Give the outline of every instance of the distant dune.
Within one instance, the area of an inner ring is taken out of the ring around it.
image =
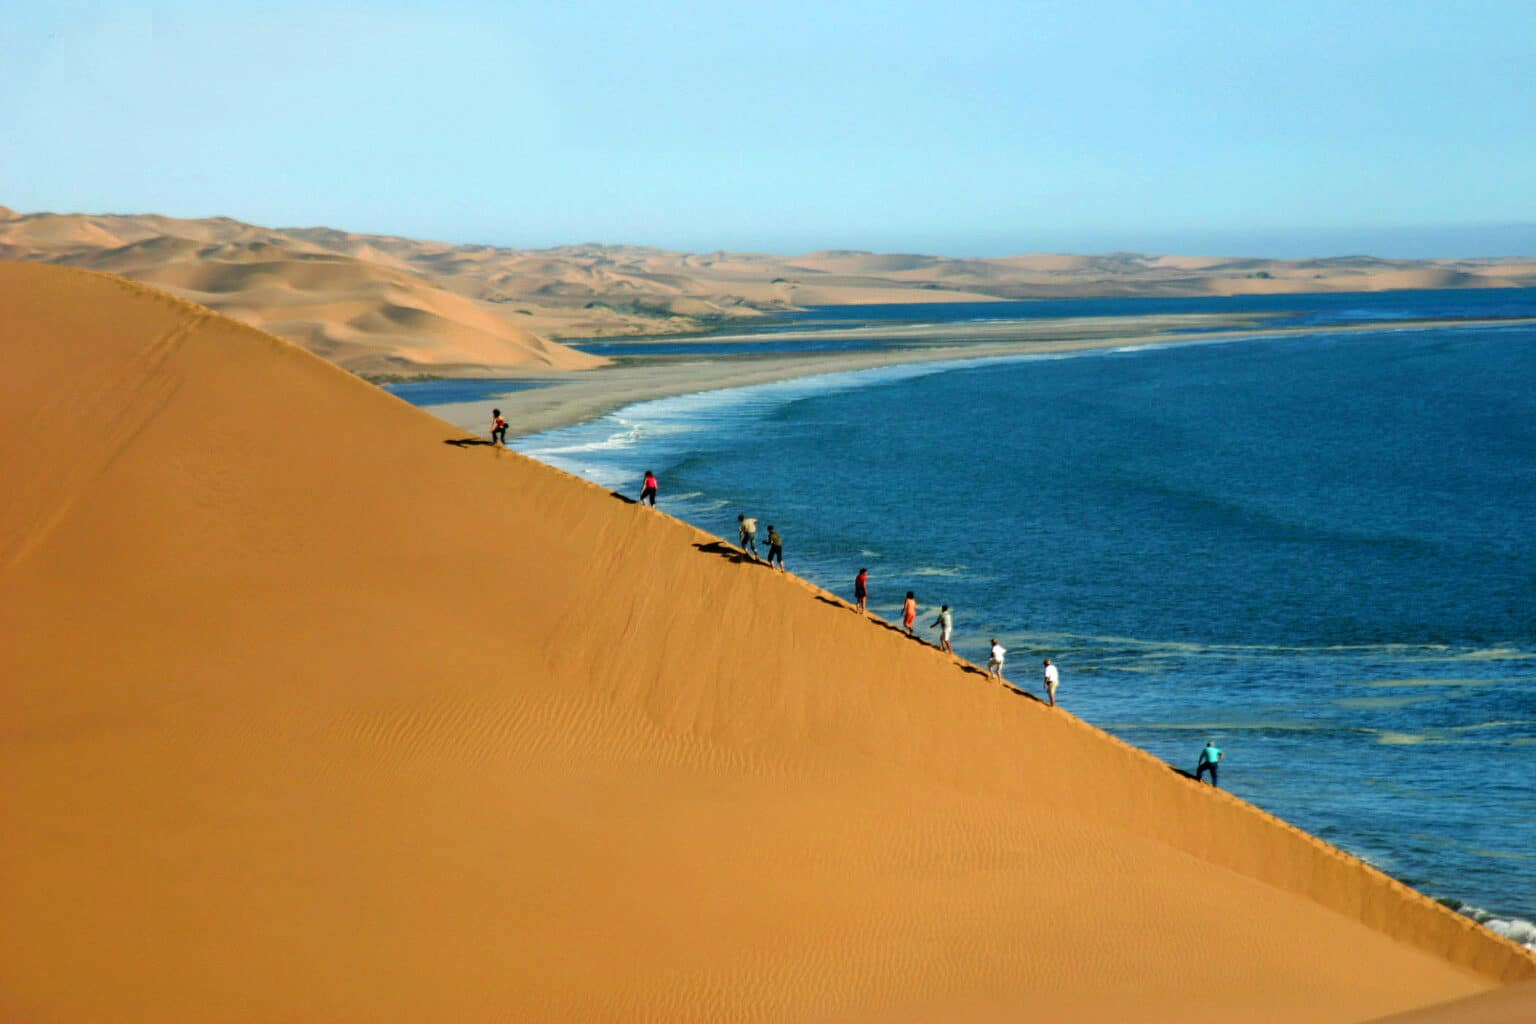
[[[0,480],[0,757],[0,1019],[20,1021],[396,1020],[1179,1021],[1356,1022],[1536,978],[1528,952],[1228,794],[1201,786],[1065,713],[1004,689],[795,578],[738,562],[714,537],[511,452],[467,443],[452,428],[280,340],[134,281],[66,267],[0,262],[6,372],[0,379]],[[352,274],[349,258],[325,257],[320,276]]]
[[[443,288],[378,246],[354,245],[346,254],[294,233],[269,230],[226,219],[183,221],[154,216],[106,217],[36,215],[0,220],[0,257],[63,264],[109,272],[144,281],[294,341],[352,371],[373,376],[495,376],[537,369],[586,369],[607,362],[545,339],[489,303]]]
[[[153,284],[295,341],[355,372],[376,376],[425,374],[470,376],[591,367],[603,364],[552,339],[696,331],[814,305],[980,301],[999,299],[1101,296],[1184,296],[1536,285],[1536,260],[1384,260],[1367,257],[1295,261],[1222,257],[1037,254],[985,259],[837,250],[794,256],[736,253],[681,253],[636,246],[587,244],[532,251],[361,234],[326,228],[266,228],[225,218],[183,220],[155,215],[17,214],[0,214],[0,259],[55,263],[105,270]]]

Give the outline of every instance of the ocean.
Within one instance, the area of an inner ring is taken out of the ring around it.
[[[872,610],[895,620],[906,591],[916,592],[925,626],[944,602],[955,610],[957,652],[982,665],[992,636],[1008,647],[1008,676],[1037,692],[1042,657],[1060,664],[1062,704],[1073,713],[1188,771],[1208,738],[1223,748],[1222,786],[1525,943],[1536,944],[1536,569],[1536,326],[1515,324],[1392,327],[1394,320],[1536,316],[1536,289],[1187,300],[1110,300],[809,310],[794,325],[1121,315],[1209,310],[1277,312],[1311,332],[1280,337],[892,367],[643,402],[579,426],[521,438],[513,446],[559,468],[633,493],[646,467],[659,473],[663,509],[730,540],[740,511],[776,525],[785,538],[788,569],[848,598],[858,568],[870,569]],[[1384,326],[1360,334],[1329,329],[1372,321]]]

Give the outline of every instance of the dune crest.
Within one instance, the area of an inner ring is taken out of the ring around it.
[[[56,1020],[365,1019],[1179,1020],[1211,1010],[1241,1021],[1359,1021],[1536,977],[1529,953],[1227,794],[1196,786],[1152,758],[862,618],[801,581],[723,558],[713,537],[510,452],[452,444],[452,429],[287,343],[141,284],[72,268],[0,263],[10,373],[0,380],[0,473],[21,497],[0,508],[0,687],[4,686],[0,805],[0,1018]]]

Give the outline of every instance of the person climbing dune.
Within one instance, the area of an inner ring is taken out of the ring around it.
[[[740,546],[744,554],[750,553],[755,560],[760,560],[756,543],[757,519],[753,517],[748,517],[743,514],[738,514],[738,527]]]
[[[784,571],[783,554],[783,538],[771,523],[767,528],[769,549],[768,554],[768,563],[771,568],[777,562],[777,567],[780,571]]]
[[[940,627],[940,641],[939,646],[942,651],[953,654],[952,640],[953,628],[953,617],[948,605],[944,604],[935,620],[930,627]]]

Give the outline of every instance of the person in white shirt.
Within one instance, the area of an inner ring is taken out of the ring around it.
[[[1053,707],[1056,706],[1055,696],[1059,680],[1058,668],[1052,663],[1051,659],[1047,658],[1044,661],[1044,683],[1049,705]]]
[[[755,540],[757,529],[757,519],[753,517],[747,517],[743,514],[738,516],[740,546],[744,554],[750,552],[755,561],[760,559]]]
[[[953,627],[953,617],[948,605],[941,605],[941,611],[931,627],[940,627],[940,650],[954,654],[951,642]]]
[[[1006,649],[999,644],[994,637],[991,641],[991,659],[988,665],[988,672],[991,677],[1001,681]]]

